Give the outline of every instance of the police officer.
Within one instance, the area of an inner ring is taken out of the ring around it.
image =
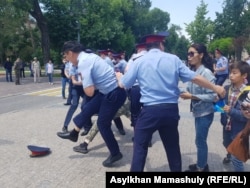
[[[144,170],[148,149],[148,144],[154,132],[158,131],[162,141],[167,157],[171,171],[182,171],[182,166],[181,155],[179,143],[178,123],[180,119],[178,105],[178,100],[180,92],[178,86],[179,78],[184,82],[191,81],[199,85],[210,89],[224,96],[225,92],[224,88],[220,86],[212,84],[204,78],[191,70],[175,55],[169,53],[165,53],[163,42],[168,33],[164,34],[155,34],[144,36],[141,41],[146,43],[149,50],[145,55],[135,61],[124,75],[120,73],[116,73],[120,87],[131,88],[137,79],[139,81],[141,97],[140,101],[143,105],[140,115],[135,126],[134,137],[133,156],[130,171],[134,172],[138,171],[139,172]]]
[[[218,49],[216,49],[215,52],[215,57],[217,61],[216,64],[214,71],[216,79],[216,82],[215,82],[217,85],[221,85],[222,86],[227,78],[229,73],[229,65],[228,60],[224,55],[223,57],[222,52]]]
[[[123,157],[118,144],[111,129],[111,122],[117,111],[122,106],[126,99],[126,91],[118,86],[115,73],[113,68],[108,65],[101,57],[95,54],[91,53],[86,53],[82,51],[83,46],[77,42],[73,41],[69,41],[63,44],[63,52],[67,60],[71,62],[76,66],[78,66],[78,70],[82,77],[82,83],[84,90],[84,94],[92,98],[84,104],[81,108],[81,112],[73,119],[75,126],[71,132],[59,134],[58,136],[64,139],[68,139],[74,142],[77,142],[80,130],[85,124],[89,118],[98,113],[97,125],[102,137],[104,140],[109,150],[110,154],[108,158],[103,162],[103,166],[108,167],[112,167],[113,163],[119,160]],[[94,93],[96,90],[100,91],[96,94]]]
[[[110,50],[98,50],[98,52],[101,58],[103,58],[106,62],[108,64],[112,67],[114,67],[114,65],[112,61],[108,55],[108,52],[109,54]]]
[[[128,97],[130,101],[131,122],[131,126],[134,128],[136,124],[140,111],[141,111],[142,103],[140,103],[140,99],[141,95],[140,92],[140,88],[138,82],[136,81],[134,85],[130,88],[128,90]],[[146,44],[144,43],[139,43],[135,46],[137,53],[133,55],[128,62],[127,67],[126,65],[125,73],[129,68],[130,64],[134,62],[137,59],[143,56],[143,55],[147,53]],[[153,146],[152,145],[152,141],[149,142],[149,147]],[[133,142],[133,137],[132,140]]]

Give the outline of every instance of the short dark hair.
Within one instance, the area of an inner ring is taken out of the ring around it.
[[[64,53],[70,51],[77,53],[82,52],[80,51],[84,51],[84,49],[83,45],[76,41],[68,41],[66,42],[65,42],[62,48],[62,52]]]
[[[240,71],[241,75],[246,74],[247,74],[247,78],[246,78],[248,83],[246,84],[249,85],[250,85],[250,67],[248,63],[244,61],[236,61],[232,63],[229,67],[230,73],[232,70],[233,69],[238,69]]]

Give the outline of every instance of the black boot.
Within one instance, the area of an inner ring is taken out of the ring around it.
[[[58,136],[63,139],[68,139],[74,142],[77,142],[78,138],[79,132],[74,129],[70,132],[65,132],[67,133],[59,132],[57,134]]]
[[[78,146],[73,147],[73,149],[75,152],[79,152],[84,154],[88,153],[88,148],[87,150],[88,144],[85,142],[83,143]]]

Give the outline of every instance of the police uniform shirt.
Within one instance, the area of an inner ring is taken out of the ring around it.
[[[76,76],[75,77],[78,82],[78,75],[77,77],[78,73],[77,68],[76,66],[71,66],[70,71],[70,73],[68,73],[72,76]]]
[[[103,94],[107,94],[113,90],[118,87],[116,76],[113,68],[109,65],[99,56],[95,54],[90,54],[83,52],[81,52],[78,57],[78,71],[81,73],[83,81],[82,79],[83,88],[85,88],[91,86],[95,86],[96,89]]]
[[[65,65],[65,70],[69,75],[70,77],[71,75],[70,76],[71,70],[72,66],[73,66],[71,62],[67,62]]]
[[[228,74],[228,62],[227,58],[223,56],[221,56],[221,57],[217,59],[216,68],[218,68],[227,67],[224,71],[220,71],[216,72],[216,75],[223,75]]]
[[[107,64],[109,64],[113,69],[114,67],[114,65],[110,58],[107,56],[106,56],[104,60],[105,60]]]
[[[121,60],[114,66],[115,70],[117,70],[122,73],[124,74],[126,66],[127,66],[127,62],[125,60]]]
[[[143,56],[135,60],[135,62],[131,64],[130,68],[128,70],[120,80],[121,84],[128,88],[132,87],[137,78],[140,86],[141,96],[140,102],[146,106],[164,103],[178,103],[179,93],[178,83],[180,78],[184,82],[190,81],[198,74],[191,70],[175,55],[163,52],[158,49],[152,49]]]
[[[141,57],[147,53],[147,51],[145,50],[140,51],[139,53],[133,54],[133,55],[129,61],[128,61],[126,69],[128,70],[130,67],[131,63],[134,63],[135,60]],[[139,85],[138,81],[136,79],[136,81],[133,86]]]

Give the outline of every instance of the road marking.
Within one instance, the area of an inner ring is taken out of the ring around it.
[[[39,96],[48,96],[59,97],[63,96],[61,94],[62,87],[58,87],[56,88],[48,89],[37,91],[24,94],[24,95]],[[68,88],[66,86],[65,92],[66,90],[66,95],[68,95],[67,90],[68,92]]]

